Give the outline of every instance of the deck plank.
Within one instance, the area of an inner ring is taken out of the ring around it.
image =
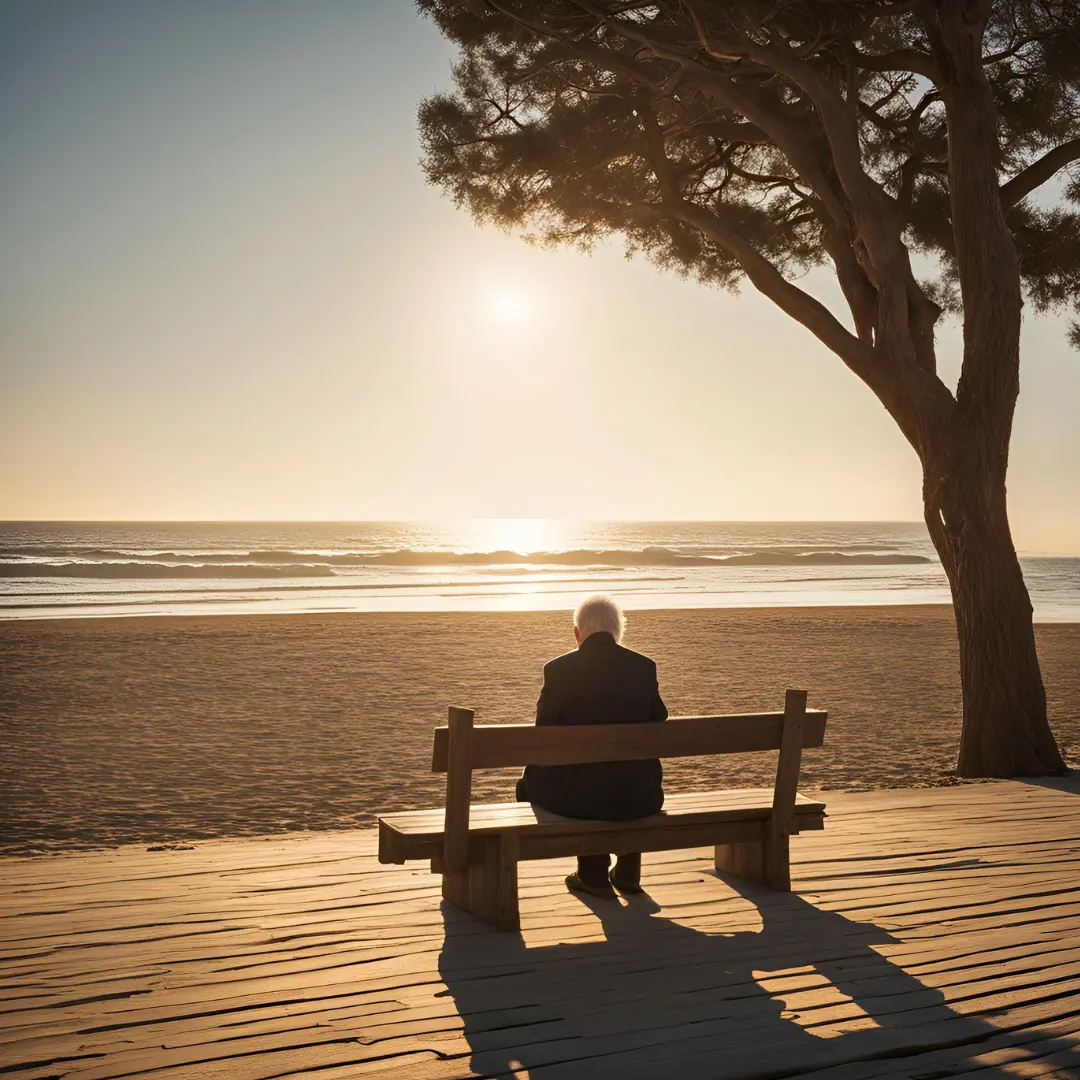
[[[522,934],[502,934],[441,903],[438,879],[421,866],[380,867],[373,830],[198,843],[178,850],[123,849],[0,861],[0,1068],[20,1077],[109,1080],[123,1076],[247,1080],[309,1075],[314,1080],[362,1076],[457,1080],[475,1076],[544,1078],[805,1076],[820,1080],[964,1076],[976,1080],[1080,1075],[1080,779],[1044,783],[1001,783],[847,796],[829,793],[827,829],[793,842],[793,894],[778,894],[714,874],[708,850],[659,852],[644,858],[648,896],[621,903],[584,902],[563,889],[567,859],[521,866]]]

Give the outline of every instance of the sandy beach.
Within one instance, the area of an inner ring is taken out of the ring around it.
[[[573,645],[567,613],[436,613],[12,621],[0,625],[0,720],[4,749],[0,762],[0,851],[11,853],[371,825],[379,812],[438,805],[443,779],[430,773],[431,732],[450,702],[476,708],[479,722],[530,722],[544,661]],[[657,659],[662,693],[673,715],[780,707],[785,686],[807,687],[811,705],[831,712],[825,748],[804,756],[803,791],[863,790],[948,784],[959,733],[960,699],[952,613],[944,607],[823,608],[637,612],[630,615],[626,644]],[[1055,624],[1036,627],[1052,722],[1069,764],[1080,767],[1080,624]],[[671,761],[664,767],[668,791],[768,782],[774,764],[765,757]],[[474,802],[509,798],[510,777],[490,772],[475,777]]]

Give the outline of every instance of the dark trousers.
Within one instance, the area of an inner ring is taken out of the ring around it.
[[[595,886],[605,886],[608,882],[608,871],[610,864],[610,854],[578,856],[578,876],[584,883]],[[641,869],[641,853],[624,853],[617,855],[615,873],[622,883],[639,885]],[[531,802],[525,777],[523,776],[517,781],[515,794],[516,802]]]
[[[596,886],[604,886],[608,881],[607,871],[610,865],[610,856],[607,854],[578,856],[578,876],[584,883]],[[614,872],[620,883],[635,885],[640,884],[641,860],[641,853],[618,854]]]

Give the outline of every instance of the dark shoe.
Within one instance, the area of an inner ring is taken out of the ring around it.
[[[639,882],[624,881],[617,873],[617,869],[613,869],[609,874],[609,880],[612,886],[620,892],[629,895],[638,895],[644,892]]]
[[[606,882],[602,885],[593,885],[582,880],[578,874],[571,874],[566,877],[565,882],[568,890],[606,899],[616,899],[616,894],[611,885]]]

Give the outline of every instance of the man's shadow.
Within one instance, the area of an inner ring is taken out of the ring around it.
[[[957,1059],[981,1053],[1000,1028],[950,1009],[940,991],[925,985],[873,948],[899,940],[874,923],[859,923],[820,909],[793,893],[776,893],[725,875],[715,875],[755,906],[762,921],[759,932],[709,933],[674,922],[646,895],[622,902],[578,898],[601,922],[605,940],[527,948],[521,936],[495,930],[444,902],[445,941],[438,970],[463,1021],[474,1073],[487,1077],[571,1078],[709,1076],[726,1079],[794,1076],[849,1062],[880,1062],[882,1075],[890,1071],[886,1059],[954,1046]],[[1059,1052],[1080,1068],[1080,1050],[1062,1042]],[[1006,1072],[983,1070],[979,1077],[1006,1080]]]

